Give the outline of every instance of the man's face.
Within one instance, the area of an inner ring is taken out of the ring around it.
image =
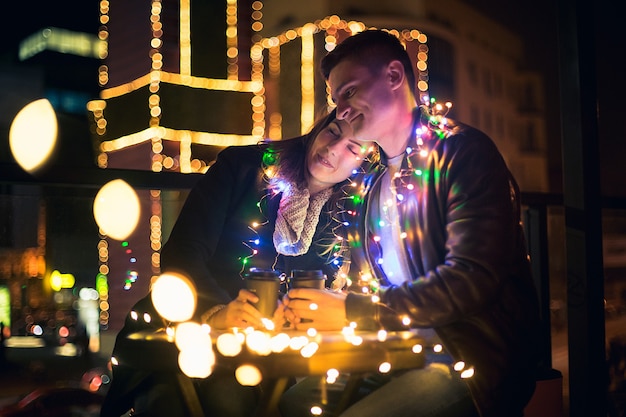
[[[337,118],[345,120],[351,125],[355,138],[360,141],[375,141],[379,142],[390,133],[394,125],[394,116],[397,105],[391,82],[387,76],[387,68],[382,69],[379,74],[373,74],[366,66],[347,60],[341,62],[332,69],[329,75],[328,82],[333,100],[337,106]]]

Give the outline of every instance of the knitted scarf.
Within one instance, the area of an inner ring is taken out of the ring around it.
[[[289,256],[295,256],[304,254],[309,250],[319,219],[322,208],[332,194],[332,188],[326,189],[310,197],[309,189],[298,189],[294,184],[290,184],[283,192],[279,205],[273,237],[274,245],[278,253]]]

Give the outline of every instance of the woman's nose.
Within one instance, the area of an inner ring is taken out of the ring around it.
[[[326,147],[329,153],[334,155],[338,153],[338,148],[341,144],[342,141],[340,140],[336,141],[330,141]]]

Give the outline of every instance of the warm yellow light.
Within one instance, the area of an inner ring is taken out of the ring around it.
[[[300,353],[303,357],[308,358],[312,357],[317,351],[319,349],[319,345],[315,342],[309,342],[308,344],[303,347],[300,351]]]
[[[128,237],[134,230],[138,223],[140,215],[140,207],[139,198],[131,186],[121,179],[117,179],[109,182],[102,187],[97,194],[94,201],[93,211],[96,222],[104,234],[114,239],[122,240]]]
[[[189,279],[180,275],[166,273],[159,276],[155,281],[151,288],[151,298],[154,306],[157,311],[164,319],[175,322],[184,322],[191,319],[195,311],[197,302],[195,286]]]
[[[461,375],[460,375],[462,379],[465,379],[473,377],[474,373],[474,368],[470,368],[461,372]]]
[[[382,373],[386,373],[390,372],[391,368],[391,364],[388,362],[382,362],[379,366],[379,372]]]
[[[242,350],[242,344],[235,334],[231,333],[224,333],[217,337],[216,343],[216,347],[219,352],[224,356],[231,357],[238,355]]]
[[[272,351],[271,337],[268,333],[261,331],[256,330],[252,332],[246,336],[246,344],[249,349],[254,352],[260,355],[265,356],[269,355]]]
[[[317,406],[312,406],[310,410],[311,414],[311,415],[316,416],[322,415],[323,411],[324,410],[320,407],[316,405]]]
[[[187,348],[179,352],[178,361],[179,367],[184,374],[192,378],[206,378],[211,374],[215,363],[215,355],[212,349],[200,346],[200,347]]]
[[[305,336],[295,336],[290,339],[289,347],[293,350],[299,350],[303,348],[309,341],[307,337]]]
[[[175,336],[175,343],[179,350],[183,351],[183,350],[196,347],[211,348],[212,344],[209,332],[200,323],[189,321],[178,324],[176,327]]]
[[[271,343],[271,348],[272,352],[281,352],[285,350],[289,346],[291,338],[285,333],[279,333],[271,338],[270,345]]]
[[[41,167],[51,154],[56,144],[58,127],[55,113],[53,108],[49,101],[45,99],[41,99],[32,102],[24,107],[15,117],[11,125],[9,136],[9,142],[11,151],[18,164],[26,171],[31,172]]]
[[[235,372],[236,379],[241,385],[248,386],[255,386],[259,384],[262,380],[262,375],[259,369],[252,365],[242,365],[237,368]]]
[[[67,273],[63,274],[58,271],[59,270],[54,270],[50,276],[50,284],[53,291],[59,291],[63,288],[73,288],[75,281],[75,277],[71,274]]]

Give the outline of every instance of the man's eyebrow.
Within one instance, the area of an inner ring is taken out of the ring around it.
[[[341,92],[347,87],[345,86],[351,82],[351,80],[348,80],[343,82],[335,89],[334,90],[334,94],[331,95],[331,100],[332,98],[333,102],[336,102],[335,95],[337,94],[341,94]]]

